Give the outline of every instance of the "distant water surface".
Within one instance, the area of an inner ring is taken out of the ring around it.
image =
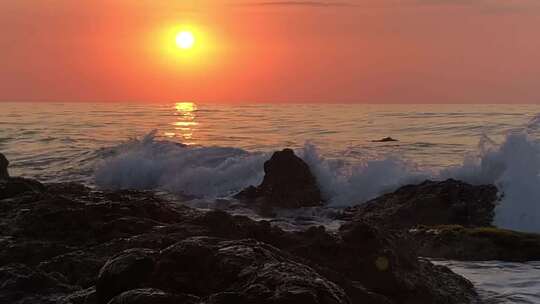
[[[540,105],[364,105],[328,104],[220,105],[185,102],[164,104],[96,103],[0,103],[0,149],[11,158],[14,173],[50,180],[70,179],[77,170],[77,160],[81,166],[97,149],[113,146],[130,138],[143,136],[156,128],[159,136],[174,141],[191,145],[234,147],[252,151],[270,151],[285,147],[300,148],[308,141],[313,143],[325,157],[334,158],[355,162],[390,154],[409,160],[422,167],[439,167],[462,163],[464,155],[477,152],[480,138],[485,134],[495,141],[502,140],[509,130],[521,128],[540,112]],[[381,143],[371,142],[389,136],[399,142]]]
[[[440,179],[451,177],[474,183],[493,183],[506,193],[496,212],[496,224],[511,229],[540,232],[540,105],[355,105],[327,104],[221,105],[180,102],[165,104],[96,103],[0,103],[0,150],[11,160],[11,174],[38,178],[44,181],[81,181],[93,186],[117,188],[160,189],[175,193],[189,193],[203,198],[202,205],[209,204],[204,198],[225,197],[247,186],[261,181],[263,164],[276,149],[291,147],[310,165],[329,204],[337,208],[362,202],[404,184],[429,178]],[[538,263],[466,262],[440,261],[475,283],[481,294],[490,303],[540,303],[540,268]],[[373,142],[386,136],[398,140],[391,142]],[[320,224],[333,225],[320,216]]]

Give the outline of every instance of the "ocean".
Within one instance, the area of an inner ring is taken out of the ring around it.
[[[259,183],[263,176],[262,166],[274,150],[291,147],[309,164],[316,176],[329,207],[337,209],[363,202],[405,184],[430,179],[457,178],[474,184],[493,183],[506,194],[496,210],[495,223],[501,227],[523,231],[540,232],[540,105],[464,105],[286,104],[236,104],[232,105],[183,102],[158,104],[138,103],[0,103],[0,150],[11,161],[10,174],[36,178],[48,182],[79,181],[93,187],[154,189],[173,194],[187,194],[199,197],[199,202],[230,196],[246,186]],[[540,267],[539,263],[464,262],[440,261],[474,282],[484,297],[493,303],[540,303]],[[384,137],[392,137],[395,141],[379,142]]]

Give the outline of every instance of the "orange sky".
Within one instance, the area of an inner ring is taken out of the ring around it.
[[[33,100],[78,101],[172,101],[189,100],[201,102],[313,102],[474,103],[523,103],[540,102],[540,0],[361,0],[339,1],[177,0],[17,0],[0,2],[0,101]],[[204,34],[204,50],[190,55],[162,51],[168,43],[162,34],[186,23]]]

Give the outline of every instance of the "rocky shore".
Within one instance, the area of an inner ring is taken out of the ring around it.
[[[516,245],[508,235],[493,237],[479,227],[490,226],[498,190],[491,186],[472,186],[457,181],[431,182],[405,187],[365,204],[346,210],[342,216],[345,223],[336,232],[315,226],[303,231],[285,231],[265,221],[258,221],[217,210],[203,211],[187,207],[181,201],[167,200],[150,191],[118,191],[94,190],[76,183],[45,184],[29,179],[9,177],[6,159],[0,153],[0,174],[0,201],[0,303],[148,304],[187,303],[226,304],[230,303],[311,304],[371,303],[376,304],[447,304],[480,303],[472,284],[445,267],[435,265],[420,256],[466,258],[480,253],[460,254],[456,248],[468,252],[471,245],[456,246],[461,242],[484,244],[489,238],[492,248],[504,249]],[[290,208],[321,205],[320,192],[307,166],[288,149],[275,154],[265,165],[265,179],[261,185],[247,189],[236,196],[240,201],[257,209]],[[520,235],[518,244],[538,248],[539,238],[535,235]],[[526,258],[537,256],[538,250],[532,250]],[[491,226],[489,232],[500,232]]]

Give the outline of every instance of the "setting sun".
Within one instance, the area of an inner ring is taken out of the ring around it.
[[[179,48],[186,49],[190,49],[194,46],[195,42],[195,37],[192,32],[186,31],[182,31],[177,34],[176,39],[176,43]]]

